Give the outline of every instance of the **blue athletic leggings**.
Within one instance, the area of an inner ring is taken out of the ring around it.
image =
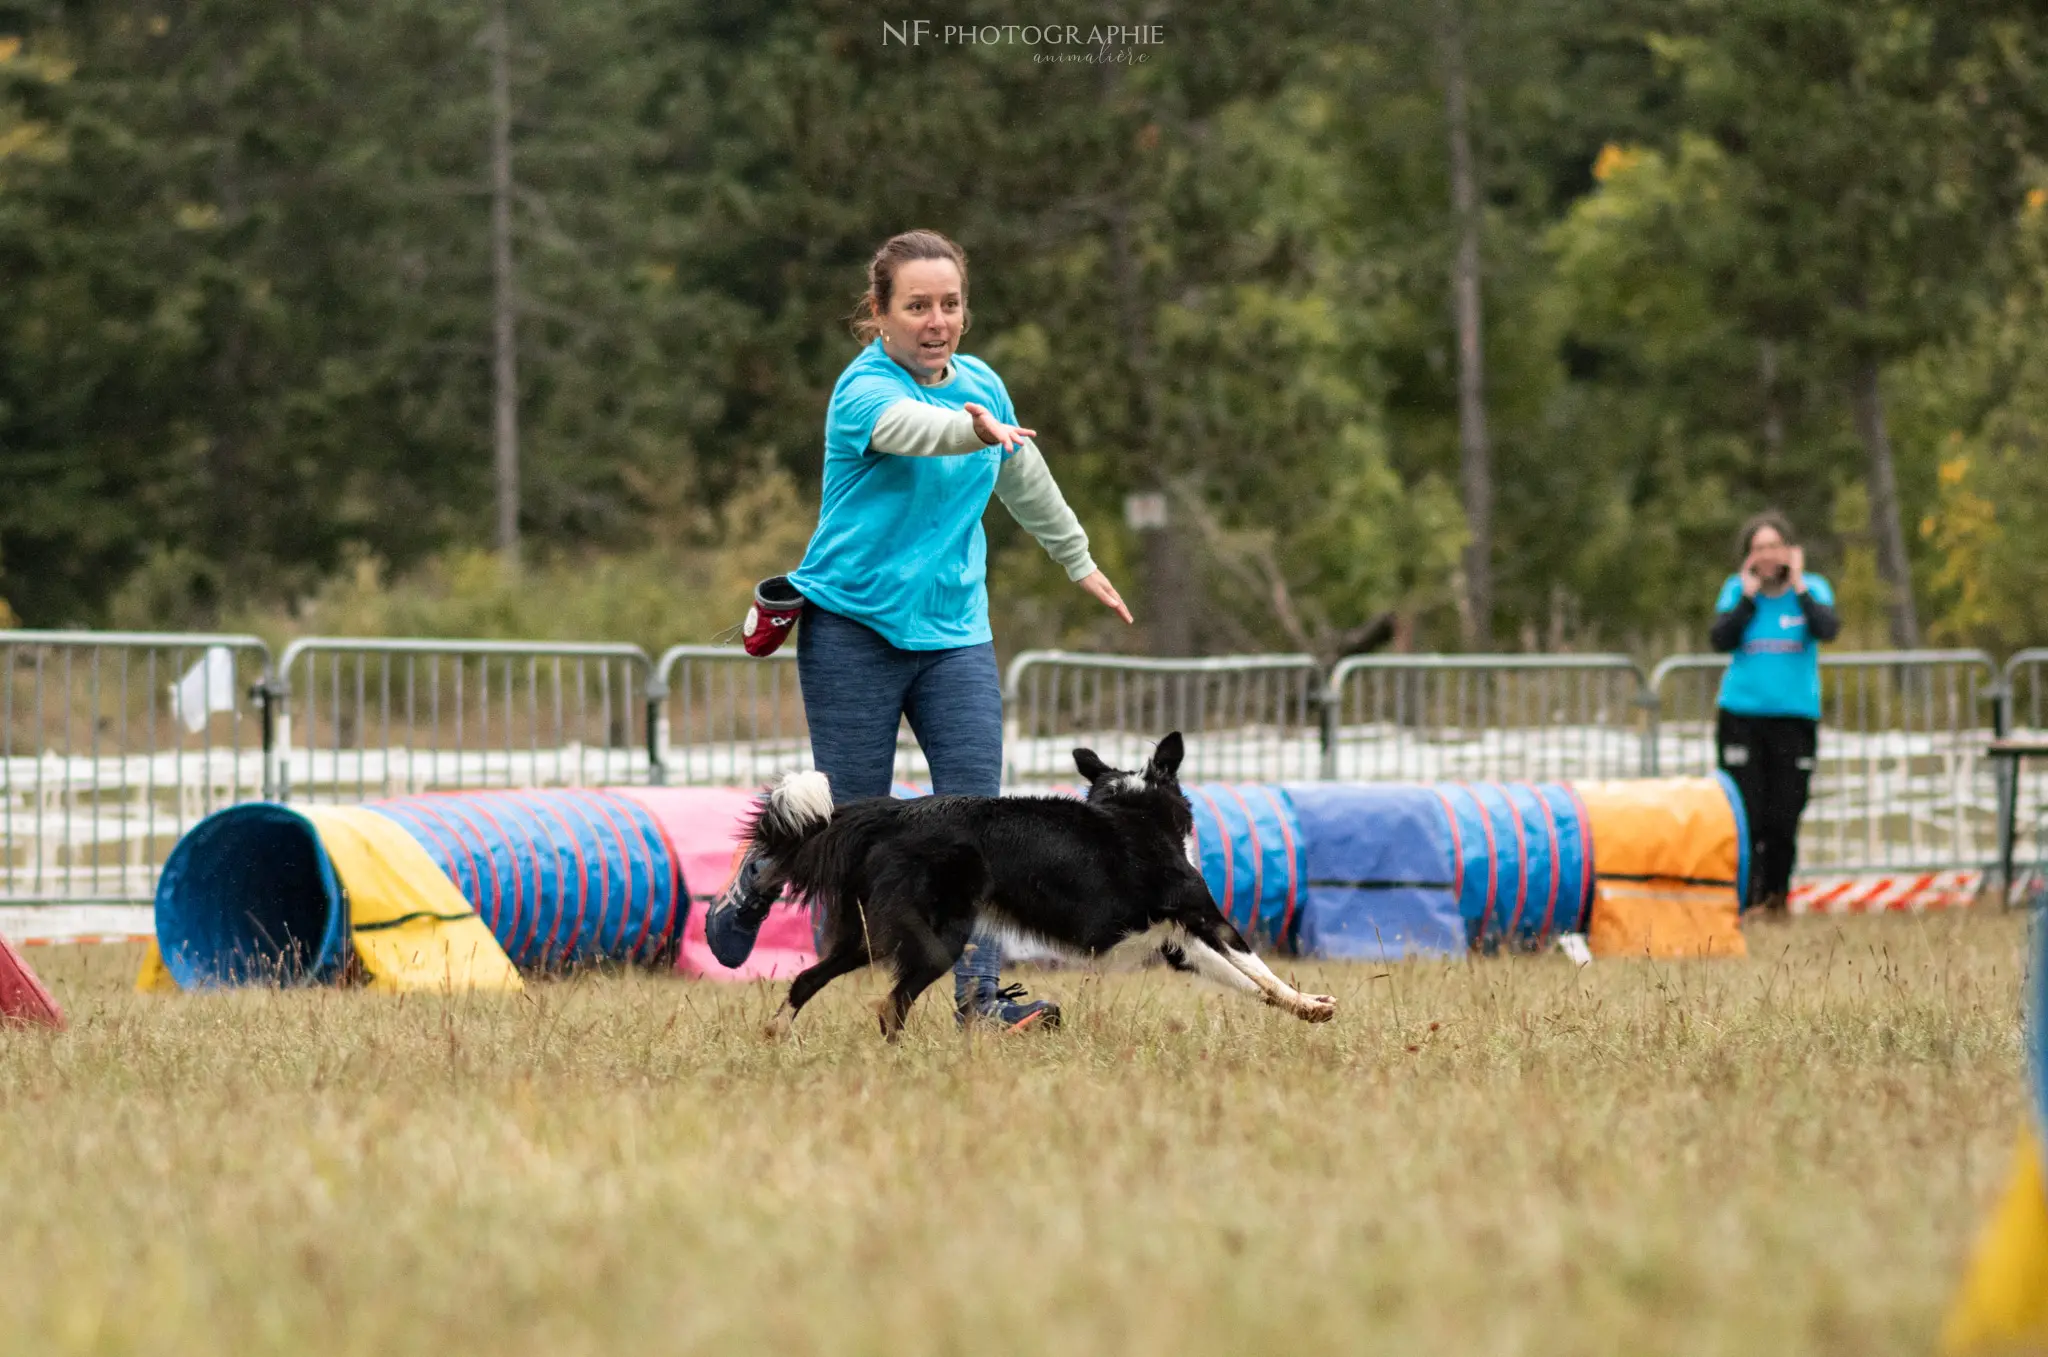
[[[1000,678],[992,643],[932,651],[899,650],[868,626],[810,603],[804,611],[797,640],[799,676],[815,764],[829,779],[835,805],[891,793],[899,722],[906,718],[929,764],[936,794],[998,795],[1002,768],[1002,711]],[[996,989],[1002,961],[999,938],[978,930],[955,968],[957,997],[973,999]]]

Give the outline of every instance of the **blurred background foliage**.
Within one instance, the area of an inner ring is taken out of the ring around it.
[[[970,251],[974,327],[964,347],[996,364],[1145,628],[1109,623],[999,510],[991,512],[991,590],[1000,644],[1208,650],[1455,647],[1466,634],[1445,35],[1458,35],[1479,199],[1494,588],[1478,640],[1502,648],[1696,649],[1740,520],[1765,505],[1787,510],[1843,593],[1850,638],[2048,644],[2048,14],[2021,0],[1390,0],[1386,5],[1048,0],[1032,23],[1159,23],[1165,39],[1133,64],[1039,63],[1027,46],[887,43],[881,16],[844,0],[511,0],[523,564],[494,557],[487,0],[0,0],[0,616],[20,623],[710,641],[736,624],[753,579],[795,565],[814,519],[825,400],[854,347],[845,326],[874,246],[914,224],[946,230]],[[1164,493],[1172,526],[1142,537],[1123,522],[1127,494]],[[1872,483],[1873,427],[1884,437],[1897,489]],[[1019,22],[991,3],[969,3],[956,21]]]

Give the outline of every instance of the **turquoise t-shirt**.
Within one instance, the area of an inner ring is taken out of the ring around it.
[[[1718,701],[1720,708],[1739,715],[1820,718],[1822,709],[1817,647],[1795,594],[1788,589],[1774,598],[1760,591],[1756,596],[1756,611],[1745,630],[1720,687]],[[1715,611],[1722,614],[1736,607],[1742,597],[1740,576],[1730,576],[1721,589]],[[1833,606],[1831,585],[1821,576],[1810,573],[1804,576],[1808,590],[1817,603]]]
[[[914,457],[871,452],[869,444],[881,412],[906,397],[955,411],[972,400],[1005,422],[1015,423],[1014,407],[1000,378],[986,363],[965,354],[953,355],[954,377],[940,386],[923,387],[886,353],[877,337],[846,367],[837,382],[826,415],[823,484],[819,521],[791,585],[824,609],[864,622],[900,650],[936,650],[981,644],[992,640],[985,584],[987,544],[981,523],[1006,454],[997,446],[961,455]]]

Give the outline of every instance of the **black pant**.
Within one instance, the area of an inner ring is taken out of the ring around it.
[[[1796,859],[1798,823],[1807,802],[1817,748],[1817,721],[1801,717],[1749,716],[1718,710],[1716,738],[1719,766],[1730,775],[1742,795],[1752,844],[1751,901],[1787,896]]]

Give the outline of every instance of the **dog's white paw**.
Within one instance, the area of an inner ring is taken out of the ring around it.
[[[762,1036],[765,1040],[779,1042],[788,1039],[793,1033],[794,1012],[785,1006],[763,1025]]]
[[[1305,995],[1297,1013],[1303,1020],[1313,1023],[1327,1022],[1334,1017],[1337,1002],[1334,996],[1322,995]]]

